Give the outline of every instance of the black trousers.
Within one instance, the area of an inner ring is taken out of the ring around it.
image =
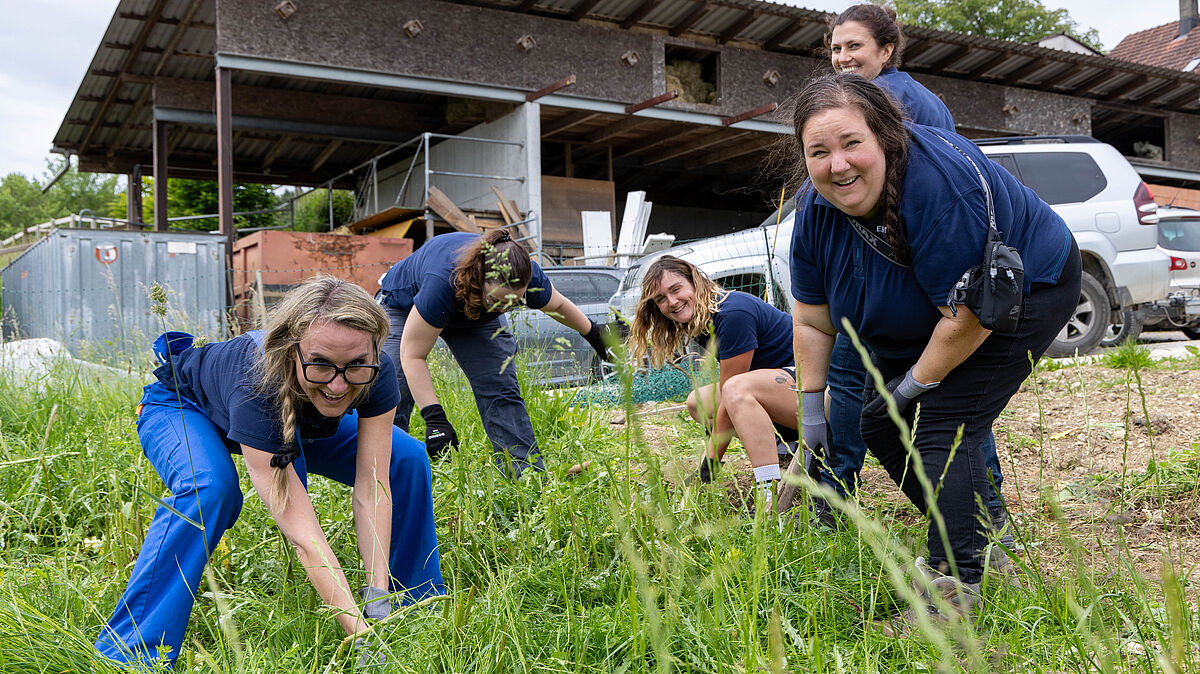
[[[1025,300],[1017,331],[1012,334],[992,334],[967,359],[948,374],[937,388],[920,396],[903,416],[912,427],[917,406],[920,411],[915,427],[914,443],[926,476],[934,485],[934,501],[930,504],[910,462],[898,428],[890,418],[862,417],[861,430],[866,444],[907,497],[925,515],[936,508],[944,518],[950,549],[946,549],[937,523],[931,516],[928,531],[928,563],[935,568],[953,561],[962,582],[977,583],[982,576],[989,487],[981,444],[991,433],[992,424],[1031,372],[1031,363],[1041,357],[1076,308],[1080,295],[1081,259],[1074,241],[1057,284],[1035,284]],[[873,361],[886,382],[904,374],[918,359],[891,359],[875,357]],[[869,376],[863,404],[879,395]],[[963,428],[962,442],[951,452],[959,427]]]

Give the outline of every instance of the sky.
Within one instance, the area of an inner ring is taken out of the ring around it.
[[[35,179],[45,175],[50,144],[83,77],[117,5],[117,0],[0,0],[0,16],[5,17],[0,29],[0,134],[0,177],[14,171]],[[1071,16],[1083,29],[1096,28],[1105,49],[1111,49],[1127,34],[1177,20],[1179,0],[1041,0],[1046,7],[1067,9]],[[857,0],[777,0],[783,3],[825,11],[840,11]]]

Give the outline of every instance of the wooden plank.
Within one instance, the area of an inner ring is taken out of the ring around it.
[[[543,247],[549,243],[583,245],[581,221],[581,211],[605,211],[615,213],[615,187],[612,181],[566,178],[554,176],[542,176],[542,205],[541,222]]]
[[[382,228],[403,221],[419,217],[424,214],[422,209],[401,208],[393,206],[371,215],[353,222],[347,225],[351,232],[357,233]]]
[[[439,189],[431,185],[429,189],[429,193],[426,204],[430,209],[457,230],[472,233],[481,233],[480,229],[472,224],[468,217]]]
[[[414,223],[423,219],[420,217],[415,217],[366,233],[367,236],[372,236],[398,238],[404,238]]]
[[[503,192],[494,184],[491,188],[499,200],[499,204],[503,217],[507,220],[509,224],[520,221],[522,218],[519,210],[514,201],[507,199]]]

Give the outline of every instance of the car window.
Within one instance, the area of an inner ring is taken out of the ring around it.
[[[1019,178],[1019,174],[1013,156],[1010,154],[1005,154],[995,155],[989,154],[988,157],[998,164],[1005,168],[1012,175]]]
[[[726,290],[731,290],[741,291],[766,300],[766,283],[764,274],[750,273],[743,273],[712,278],[716,283]]]
[[[606,303],[615,292],[619,281],[615,278],[607,274],[601,274],[576,272],[556,273],[550,276],[553,286],[564,296],[577,305],[585,304]]]
[[[1159,245],[1166,249],[1178,251],[1193,252],[1200,252],[1200,221],[1160,220],[1158,224],[1159,238]]]
[[[1089,154],[1076,152],[1015,153],[1014,158],[1019,172],[1010,171],[1047,203],[1052,205],[1085,201],[1098,194],[1107,186],[1107,181],[1101,169]]]

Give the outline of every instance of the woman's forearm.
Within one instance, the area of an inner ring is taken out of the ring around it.
[[[918,383],[929,384],[940,382],[955,368],[974,352],[992,332],[979,323],[977,317],[964,307],[959,307],[957,316],[943,316],[936,325],[929,342],[912,369],[913,377]]]
[[[381,415],[359,419],[358,450],[356,461],[356,475],[353,490],[353,513],[358,547],[364,566],[367,584],[386,591],[389,587],[389,557],[393,508],[390,472],[393,410]]]
[[[426,358],[412,357],[401,355],[401,364],[409,390],[414,400],[418,410],[438,402]]]
[[[336,617],[337,622],[347,634],[354,634],[365,628],[366,624],[356,600],[342,569],[322,532],[318,529],[311,537],[291,542],[310,582],[324,603],[338,610]]]
[[[829,317],[827,305],[807,305],[797,302],[793,306],[793,345],[801,391],[819,391],[825,389],[832,350],[836,334]]]

